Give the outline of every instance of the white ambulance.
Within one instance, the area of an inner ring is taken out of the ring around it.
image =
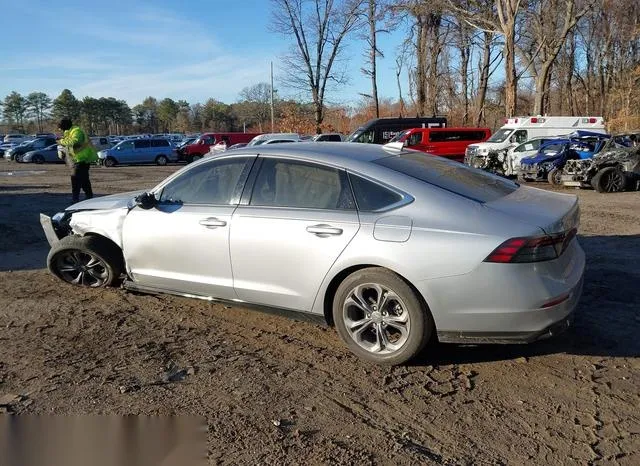
[[[505,119],[505,125],[493,134],[487,141],[469,145],[465,153],[465,164],[480,167],[486,165],[484,159],[492,152],[501,152],[535,138],[567,135],[577,130],[586,130],[601,133],[606,133],[603,117],[584,117],[578,116],[574,117],[558,116],[529,116]]]

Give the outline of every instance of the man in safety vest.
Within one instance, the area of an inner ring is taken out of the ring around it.
[[[84,191],[86,199],[92,198],[93,194],[89,176],[90,163],[95,163],[98,159],[97,152],[86,133],[79,126],[74,126],[70,118],[65,118],[60,121],[59,128],[64,131],[63,137],[58,140],[58,144],[63,146],[65,154],[65,161],[71,172],[72,199],[74,203],[79,201],[80,189]]]

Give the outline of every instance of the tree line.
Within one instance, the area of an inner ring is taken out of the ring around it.
[[[636,90],[640,84],[640,0],[272,0],[271,32],[284,36],[290,42],[289,52],[280,58],[279,86],[298,95],[296,99],[275,99],[275,130],[305,132],[338,131],[348,133],[368,118],[380,116],[447,115],[450,124],[498,127],[505,116],[536,114],[604,116],[612,129],[640,129],[640,94]],[[39,91],[24,96],[12,91],[1,103],[6,128],[42,131],[62,116],[69,116],[85,125],[94,134],[145,132],[198,132],[208,130],[241,131],[247,129],[270,132],[270,84],[259,83],[241,90],[237,103],[227,104],[211,97],[201,104],[150,96],[131,109],[126,102],[112,97],[76,97],[67,89],[54,99]],[[359,103],[351,106],[336,104],[331,94],[349,81],[348,67],[355,59],[345,53],[349,43],[362,47],[361,71],[369,80],[370,88],[358,89]],[[392,99],[378,97],[379,58],[392,57],[397,93]],[[379,38],[393,30],[407,31],[400,47],[382,51]]]

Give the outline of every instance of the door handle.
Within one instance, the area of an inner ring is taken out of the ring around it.
[[[227,222],[223,220],[220,220],[214,217],[208,217],[210,218],[206,218],[199,221],[199,224],[208,228],[212,228],[223,227],[227,225]]]
[[[306,229],[307,232],[314,234],[319,237],[324,237],[341,235],[344,231],[340,228],[336,228],[326,224],[317,224],[319,225],[308,226]]]

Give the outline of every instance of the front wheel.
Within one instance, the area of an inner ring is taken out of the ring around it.
[[[561,176],[562,178],[562,170],[557,168],[554,168],[548,173],[547,178],[548,181],[551,185],[556,186],[561,185],[562,181]]]
[[[333,316],[337,331],[341,338],[354,353],[364,359],[380,364],[393,365],[405,363],[418,354],[432,336],[434,329],[434,324],[428,309],[424,306],[414,290],[400,277],[387,269],[377,268],[366,268],[353,273],[344,280],[338,288],[333,301]]]
[[[596,191],[602,193],[610,193],[621,192],[626,189],[627,180],[623,172],[618,167],[608,167],[599,171],[592,179],[591,184]]]
[[[104,159],[103,165],[106,167],[114,167],[116,164],[116,160],[112,157],[108,157]]]
[[[201,159],[202,157],[201,155],[197,154],[192,156],[191,155],[191,159],[190,157],[191,162],[195,162]]]
[[[74,285],[91,287],[95,288],[113,285],[120,276],[123,270],[121,254],[118,248],[106,239],[94,236],[67,236],[54,244],[47,257],[47,265],[51,273],[66,282]]]

